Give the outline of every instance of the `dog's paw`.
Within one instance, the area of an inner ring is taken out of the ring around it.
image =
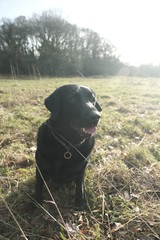
[[[84,201],[82,202],[75,203],[75,211],[81,211],[82,212],[87,210],[88,209],[87,206],[86,202]]]

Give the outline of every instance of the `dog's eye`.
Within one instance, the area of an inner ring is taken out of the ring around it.
[[[96,101],[96,99],[95,95],[90,92],[88,95],[90,102],[95,103]]]

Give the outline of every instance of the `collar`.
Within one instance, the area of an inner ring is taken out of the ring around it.
[[[72,157],[71,148],[74,149],[84,158],[84,157],[81,153],[77,148],[81,147],[80,146],[85,140],[79,143],[74,145],[71,143],[64,137],[49,125],[47,121],[44,123],[51,131],[52,135],[56,140],[58,142],[66,149],[66,152],[64,154],[64,158],[66,159],[70,159]]]

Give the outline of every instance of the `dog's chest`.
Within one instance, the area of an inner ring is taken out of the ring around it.
[[[55,181],[60,182],[68,182],[72,181],[82,174],[83,173],[88,162],[87,160],[80,156],[77,157],[77,154],[72,153],[72,157],[70,159],[66,159],[64,158],[64,154],[60,156],[55,156],[55,160],[54,158],[53,161],[52,168],[50,164],[50,166],[48,170],[49,174]]]

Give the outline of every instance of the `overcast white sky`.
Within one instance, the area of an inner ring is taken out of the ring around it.
[[[28,17],[32,16],[33,12],[39,14],[46,10],[54,10],[55,9],[61,12],[65,19],[72,23],[76,24],[81,27],[86,27],[96,31],[103,37],[112,42],[117,49],[120,56],[121,60],[127,63],[135,65],[152,63],[153,65],[160,64],[160,0],[0,0],[0,20],[4,17],[12,19],[21,15]]]

